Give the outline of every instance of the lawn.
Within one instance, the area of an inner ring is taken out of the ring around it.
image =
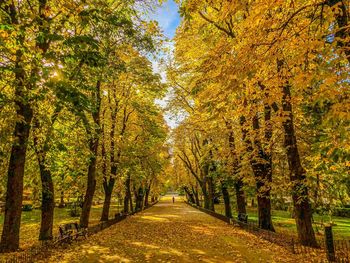
[[[295,219],[291,217],[290,213],[288,211],[276,210],[272,210],[272,218],[274,226],[277,232],[287,232],[291,234],[296,234],[296,228]],[[350,239],[350,218],[340,217],[332,217],[332,220],[335,225],[333,227],[333,231],[335,238],[340,239]],[[248,217],[250,221],[251,220],[258,221],[257,210],[256,208],[247,208]],[[313,216],[315,222],[320,222],[329,223],[330,221],[329,216],[321,216],[315,213]],[[219,214],[224,214],[224,204],[215,205],[216,212],[221,213]],[[318,224],[314,224],[314,228],[317,233],[323,234],[321,226]],[[234,214],[234,217],[238,216]]]
[[[20,244],[21,248],[26,248],[38,242],[38,239],[40,227],[41,211],[37,209],[29,212],[22,212],[21,228],[20,233]],[[78,222],[80,217],[71,217],[69,213],[69,208],[55,208],[54,219],[54,235],[58,235],[58,226],[70,222]],[[100,205],[94,205],[91,210],[89,225],[94,225],[99,223],[100,218],[102,211],[102,204]],[[121,207],[117,205],[111,205],[109,216],[112,219],[116,213],[121,211]],[[2,230],[3,218],[4,214],[0,214],[0,234]]]

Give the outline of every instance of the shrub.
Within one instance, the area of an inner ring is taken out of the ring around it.
[[[28,212],[33,210],[33,206],[30,204],[26,204],[22,206],[22,211]]]
[[[79,217],[81,213],[81,208],[76,205],[74,205],[70,207],[69,211],[69,215],[72,217]]]
[[[336,207],[334,210],[333,215],[336,216],[342,217],[346,217],[350,218],[350,208]]]

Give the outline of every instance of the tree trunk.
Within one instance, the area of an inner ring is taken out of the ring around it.
[[[129,174],[125,182],[125,190],[124,207],[124,213],[129,213],[129,206],[131,209],[131,213],[133,209],[132,207],[131,190],[131,179]],[[130,207],[129,205],[130,203]]]
[[[283,94],[282,103],[283,111],[287,117],[283,124],[285,136],[285,140],[284,144],[287,156],[290,173],[290,180],[292,184],[292,197],[294,206],[298,235],[300,241],[303,245],[315,247],[318,246],[312,224],[312,209],[309,201],[308,188],[306,182],[306,172],[302,166],[298,149],[294,126],[294,118],[292,108],[291,99],[290,84],[283,85]],[[278,67],[283,66],[283,61],[278,61]]]
[[[19,247],[19,235],[21,219],[23,194],[23,182],[26,154],[27,146],[33,114],[33,112],[24,95],[24,71],[19,64],[22,56],[21,51],[17,51],[16,71],[15,75],[17,82],[15,93],[15,98],[17,122],[16,123],[13,135],[14,141],[12,145],[7,176],[7,184],[4,219],[2,235],[1,237],[0,250],[4,252],[17,250]]]
[[[88,176],[86,193],[85,193],[80,222],[81,227],[88,227],[89,222],[90,212],[94,195],[96,186],[96,161],[97,151],[98,141],[96,138],[95,140],[91,142],[91,148],[90,146],[91,154],[94,154],[93,155],[90,159],[90,163],[88,169]]]
[[[128,206],[129,202],[129,199],[127,194],[125,194],[124,199],[124,205],[123,212],[127,214],[129,213],[129,204]]]
[[[151,190],[152,181],[151,181],[146,189],[145,194],[144,207],[148,207],[149,205],[149,194]]]
[[[258,194],[257,198],[258,204],[258,214],[259,224],[259,228],[264,229],[271,230],[269,231],[274,231],[274,226],[273,228],[271,217],[272,219],[271,210],[271,205],[270,198],[265,197]]]
[[[214,200],[215,191],[214,187],[213,178],[211,177],[209,177],[207,181],[208,183],[208,192],[209,206],[209,210],[214,211],[215,211]]]
[[[135,210],[138,211],[142,209],[143,197],[143,191],[142,187],[139,187],[136,191],[136,189],[134,190],[135,202]]]
[[[65,206],[64,197],[64,193],[63,189],[60,193],[60,201],[59,208],[64,208]]]
[[[54,196],[54,187],[50,170],[46,168],[45,164],[41,163],[39,164],[42,186],[42,195],[41,218],[41,225],[40,229],[39,240],[51,240],[53,237],[53,233],[52,235],[53,229],[54,209],[55,205]],[[41,161],[44,162],[44,159]]]
[[[103,183],[103,187],[105,195],[104,197],[104,201],[102,213],[100,221],[108,221],[111,201],[112,194],[115,182],[114,178],[110,178],[109,182],[106,181],[106,179]]]
[[[38,118],[34,118],[33,123],[33,139],[34,147],[38,162],[40,172],[42,188],[42,195],[41,218],[41,224],[39,236],[39,240],[51,240],[53,237],[52,233],[53,229],[53,224],[55,203],[54,188],[51,171],[47,166],[47,162],[46,160],[48,151],[50,150],[49,142],[52,135],[53,130],[53,126],[62,107],[56,106],[54,113],[51,119],[51,124],[45,136],[45,141],[41,143],[37,133],[42,133],[43,131]]]
[[[234,181],[235,195],[236,193],[237,210],[238,214],[246,214],[246,205],[245,196],[243,188],[244,184],[242,179],[239,174],[239,166],[240,166],[238,157],[237,155],[235,139],[233,130],[232,125],[229,121],[224,121],[226,122],[226,126],[229,131],[228,141],[229,141],[230,152],[233,166],[233,170],[232,170]],[[242,160],[242,156],[240,159]]]
[[[200,206],[200,204],[198,190],[194,189],[193,185],[192,187],[192,192],[194,196],[195,204],[198,206]]]
[[[246,214],[246,205],[245,194],[243,190],[243,183],[242,179],[237,179],[236,181],[235,179],[234,185],[236,197],[237,205],[237,213],[240,214]]]
[[[207,185],[207,178],[204,178],[202,182],[202,183],[201,187],[204,200],[204,207],[205,209],[209,209],[210,205],[210,202],[208,194]]]
[[[231,208],[230,197],[228,189],[226,184],[222,180],[221,184],[221,188],[223,196],[225,208],[225,216],[231,218],[232,218],[232,212]]]
[[[184,190],[186,193],[188,201],[193,204],[195,203],[195,199],[194,198],[193,191],[191,194],[191,192],[186,185],[184,188]]]
[[[95,97],[96,101],[95,102],[95,108],[92,112],[92,116],[94,123],[94,128],[90,127],[87,118],[84,116],[83,120],[85,128],[87,132],[88,136],[90,136],[89,143],[89,147],[91,156],[89,162],[87,182],[87,187],[85,195],[80,219],[80,223],[81,227],[88,227],[91,208],[96,186],[96,167],[98,150],[100,129],[100,120],[101,98],[101,82],[99,79],[96,84]]]
[[[19,248],[19,234],[21,218],[23,194],[23,182],[26,153],[30,129],[30,125],[32,118],[32,111],[29,106],[18,102],[17,105],[17,117],[22,121],[17,122],[15,126],[14,135],[15,141],[12,146],[10,159],[9,163],[5,207],[5,211],[3,228],[0,247],[1,247],[1,251],[14,251]]]
[[[270,196],[272,177],[271,160],[271,154],[266,152],[262,147],[261,142],[256,135],[254,139],[254,144],[257,149],[257,155],[254,151],[251,139],[247,137],[248,131],[244,126],[246,121],[245,117],[241,116],[241,122],[243,138],[246,144],[247,151],[252,155],[250,161],[254,175],[256,183],[257,189],[257,193],[259,217],[259,227],[266,230],[275,231],[272,223],[271,212],[271,201]],[[253,129],[256,131],[260,128],[258,116],[256,113],[253,119]],[[266,127],[269,127],[268,122],[270,117],[269,115],[270,113],[265,110],[265,117]],[[270,131],[265,131],[266,137],[268,137]],[[269,138],[267,138],[268,142]]]
[[[131,188],[130,191],[129,198],[130,196],[129,200],[130,210],[132,213],[134,212],[133,201],[131,192]]]

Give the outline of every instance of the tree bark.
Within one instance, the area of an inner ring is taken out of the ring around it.
[[[298,235],[300,241],[303,245],[315,247],[318,246],[312,224],[312,209],[309,201],[308,188],[306,182],[306,172],[302,166],[299,153],[294,127],[294,119],[291,98],[290,86],[288,83],[283,86],[283,94],[282,103],[283,111],[287,118],[283,123],[284,133],[284,144],[287,156],[290,173],[290,180],[292,184],[292,197],[294,206]],[[283,66],[283,61],[279,61],[278,66],[279,68]]]
[[[96,85],[95,96],[96,101],[95,102],[95,108],[92,113],[92,117],[95,125],[94,132],[92,132],[92,128],[89,126],[87,118],[83,118],[84,123],[87,133],[90,137],[89,142],[89,147],[91,156],[89,162],[87,182],[87,187],[84,199],[80,221],[80,226],[87,228],[89,223],[90,212],[95,191],[96,185],[96,167],[98,150],[100,129],[100,118],[101,96],[100,92],[101,86],[101,82],[102,81],[98,80]]]
[[[115,179],[111,177],[108,183],[106,180],[103,183],[103,187],[105,195],[104,196],[104,200],[102,213],[100,221],[108,221],[109,217],[109,213],[110,209],[111,199],[115,182]]]
[[[238,214],[246,214],[246,207],[245,194],[243,188],[244,184],[242,179],[240,175],[239,174],[239,161],[236,150],[236,146],[234,134],[233,130],[232,125],[229,121],[224,121],[226,122],[226,126],[229,131],[228,140],[230,149],[230,153],[232,161],[232,170],[234,181],[235,195],[236,193],[237,210]]]
[[[39,236],[39,240],[51,240],[53,237],[53,224],[55,203],[54,186],[51,172],[47,165],[47,154],[50,149],[49,142],[53,132],[53,126],[61,110],[61,106],[56,106],[54,113],[51,119],[51,123],[45,136],[44,142],[40,145],[38,134],[43,132],[42,127],[38,119],[34,117],[33,124],[33,138],[34,146],[39,166],[42,188],[42,195],[41,218],[41,224]]]
[[[7,185],[5,205],[5,211],[2,235],[1,237],[0,250],[4,252],[17,250],[19,247],[19,235],[21,219],[23,194],[23,181],[25,164],[27,147],[30,132],[30,128],[33,116],[33,111],[24,93],[25,88],[24,83],[25,74],[24,70],[20,64],[22,57],[22,52],[17,50],[16,69],[15,76],[17,83],[15,93],[15,100],[17,120],[13,134],[14,141],[12,145],[7,176]]]
[[[125,182],[125,189],[124,206],[124,213],[129,213],[129,204],[130,202],[130,206],[132,212],[132,206],[131,193],[131,188],[130,190],[131,179],[129,173]]]
[[[5,211],[3,228],[0,247],[1,247],[1,251],[13,251],[19,248],[19,234],[21,218],[23,194],[23,180],[27,146],[30,130],[30,125],[33,115],[32,110],[29,105],[26,105],[19,101],[16,103],[18,108],[16,112],[18,117],[22,121],[18,121],[15,126],[14,135],[15,141],[12,146],[10,159],[9,163],[5,207]]]
[[[39,164],[41,178],[42,186],[42,195],[41,218],[41,225],[40,229],[39,240],[49,240],[53,239],[53,233],[52,235],[53,229],[54,209],[55,205],[54,198],[54,187],[51,172],[43,164]]]
[[[243,183],[242,179],[238,179],[234,181],[234,185],[236,197],[237,205],[237,210],[238,214],[246,214],[246,205],[245,194],[243,190]]]
[[[207,178],[204,178],[201,185],[202,192],[204,200],[204,208],[206,209],[210,209],[210,203],[207,187]]]
[[[64,197],[64,193],[63,189],[60,193],[60,201],[59,208],[64,208],[65,206]]]
[[[149,196],[151,189],[152,184],[152,180],[151,180],[147,188],[146,187],[145,196],[144,203],[144,207],[148,207],[149,205]]]
[[[25,71],[22,65],[22,61],[23,53],[21,48],[16,51],[16,60],[14,65],[15,87],[15,99],[14,103],[16,108],[16,114],[17,120],[13,134],[14,141],[12,145],[8,170],[4,220],[0,246],[0,251],[14,251],[19,248],[19,235],[21,218],[23,195],[23,182],[27,145],[29,137],[31,124],[33,116],[33,111],[30,104],[29,94],[25,92],[36,85],[36,79],[38,79],[38,66],[34,64],[30,73],[30,80],[33,80],[32,83],[26,83],[25,79],[26,77]],[[46,0],[40,1],[38,11],[39,19],[37,19],[38,31],[46,36],[49,32],[49,23],[44,11],[46,8]],[[3,10],[9,14],[9,24],[20,25],[19,15],[13,1],[7,3],[2,6]],[[36,40],[36,47],[41,50],[43,56],[46,53],[50,45],[50,41],[41,39],[40,42]],[[22,46],[25,40],[24,35],[19,37],[18,41]]]
[[[194,196],[195,204],[198,206],[200,206],[199,196],[198,192],[198,188],[197,191],[192,185],[192,192]]]
[[[98,139],[93,139],[90,143],[90,150],[92,155],[93,155],[90,159],[88,170],[87,187],[86,192],[84,198],[81,216],[80,219],[80,225],[85,228],[88,227],[91,208],[96,186],[96,160],[98,144]]]
[[[252,156],[250,159],[250,161],[253,171],[256,183],[257,191],[258,207],[259,223],[259,227],[266,230],[275,231],[272,223],[271,210],[271,203],[270,196],[272,176],[272,168],[271,155],[265,151],[262,147],[260,142],[255,135],[254,143],[257,150],[257,155],[254,151],[251,139],[247,137],[248,132],[247,128],[244,127],[246,120],[242,115],[241,120],[243,139],[245,141],[247,150]],[[259,122],[257,114],[253,118],[253,128],[256,132],[259,128]],[[266,115],[265,116],[265,121],[269,121]]]
[[[195,202],[195,201],[194,197],[193,192],[190,191],[186,185],[184,188],[185,193],[186,191],[187,197],[190,203],[194,204]]]
[[[213,179],[212,177],[208,177],[207,184],[208,182],[208,192],[209,210],[214,211],[215,211],[214,200],[215,191],[214,186]]]
[[[232,218],[232,211],[231,207],[230,198],[229,192],[226,184],[223,180],[221,183],[221,188],[223,196],[225,208],[225,216],[231,218]]]

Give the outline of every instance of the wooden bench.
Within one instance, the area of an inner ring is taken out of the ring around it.
[[[80,237],[82,237],[86,239],[88,234],[87,228],[83,228],[76,222],[74,223],[70,223],[59,226],[59,236],[56,242],[54,243],[61,243],[59,244],[66,243],[70,243],[75,240],[76,240]]]

